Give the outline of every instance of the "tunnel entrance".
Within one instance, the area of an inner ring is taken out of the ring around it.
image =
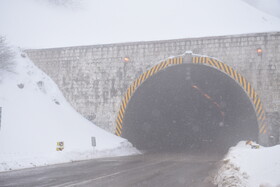
[[[229,147],[234,145],[241,140],[258,140],[258,122],[254,108],[249,98],[243,89],[230,77],[224,73],[216,69],[200,64],[183,64],[169,67],[161,71],[148,79],[138,88],[131,98],[127,106],[123,120],[122,137],[126,138],[137,148],[144,151],[175,150],[194,151],[211,150],[217,152],[226,152]]]

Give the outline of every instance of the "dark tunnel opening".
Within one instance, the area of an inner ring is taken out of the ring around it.
[[[183,64],[169,67],[146,80],[136,91],[129,102],[127,106],[123,122],[122,137],[127,138],[137,149],[145,151],[209,151],[225,153],[229,148],[242,140],[252,140],[257,141],[258,137],[258,128],[256,114],[249,98],[242,88],[231,78],[227,75],[211,67],[200,64]]]

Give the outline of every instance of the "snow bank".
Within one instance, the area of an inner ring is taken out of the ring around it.
[[[154,1],[146,0],[137,1],[127,0],[104,0],[100,1],[92,0],[65,0],[66,5],[53,3],[60,1],[48,0],[0,0],[0,35],[4,35],[15,45],[28,48],[46,48],[84,45],[103,44],[123,42],[158,40],[210,36],[228,35],[237,34],[276,31],[280,31],[280,19],[265,13],[240,0],[152,0]],[[272,4],[269,0],[266,4]]]
[[[257,149],[252,149],[251,145],[246,145],[246,142],[242,141],[235,146],[231,148],[228,153],[222,161],[222,165],[217,174],[213,182],[220,187],[238,186],[239,187],[280,187],[280,145],[272,147],[261,147]]]
[[[14,65],[12,71],[1,70],[0,91],[0,107],[2,107],[2,113],[0,135],[0,171],[3,171],[28,167],[45,165],[106,156],[119,156],[139,153],[127,140],[126,140],[111,134],[99,128],[84,118],[73,109],[67,102],[54,82],[46,75],[41,71],[23,54],[16,52],[16,56],[13,61]],[[64,142],[64,151],[56,151],[57,142]],[[91,137],[96,137],[97,146],[93,149],[91,142]],[[0,61],[1,64],[5,61]]]

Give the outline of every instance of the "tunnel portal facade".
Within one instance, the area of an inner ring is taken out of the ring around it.
[[[217,151],[224,151],[229,147],[242,140],[248,140],[261,141],[268,131],[268,127],[266,123],[265,109],[259,96],[248,80],[234,69],[218,59],[187,53],[176,57],[169,58],[154,66],[139,76],[128,88],[122,100],[116,121],[117,125],[115,130],[115,134],[126,138],[130,141],[138,148],[142,150],[169,149],[198,149],[207,147]]]
[[[86,118],[98,126],[112,133],[124,136],[124,128],[131,125],[125,124],[124,113],[130,111],[125,108],[129,105],[128,100],[137,95],[145,85],[149,85],[155,77],[162,76],[166,72],[173,72],[173,68],[183,67],[188,64],[191,69],[199,72],[210,67],[206,72],[217,72],[215,70],[227,76],[222,79],[231,78],[244,92],[251,103],[256,116],[260,142],[265,145],[274,145],[279,143],[280,115],[280,70],[279,66],[280,58],[280,32],[270,32],[266,33],[258,33],[237,35],[179,39],[158,41],[138,42],[57,48],[49,49],[39,49],[25,50],[32,61],[55,81],[71,105]],[[199,94],[208,94],[207,90],[198,85],[191,85],[196,87],[190,89]],[[187,51],[192,51],[192,54],[201,54],[206,56],[189,56],[181,56]],[[210,59],[206,57],[215,57]]]

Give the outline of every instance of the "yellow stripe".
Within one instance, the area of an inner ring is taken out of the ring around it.
[[[121,133],[121,131],[118,124],[117,124],[115,130],[115,134],[116,132],[119,136]]]
[[[238,81],[238,78],[236,70],[233,70],[234,74],[235,80]]]
[[[243,85],[246,92],[246,87],[247,83],[245,78],[243,76],[243,81],[244,85]]]
[[[162,62],[159,64],[158,64],[156,69],[155,72],[158,72],[159,69],[162,63]]]
[[[116,132],[117,136],[121,136],[121,132],[119,132],[116,128]]]
[[[265,114],[261,120],[264,121],[266,119]]]
[[[257,96],[256,92],[254,90],[253,97],[254,101],[255,100]]]
[[[141,84],[141,80],[144,74],[140,74],[142,75],[138,78],[137,87]]]
[[[250,90],[251,92],[251,86],[249,82],[247,82],[247,89],[249,97],[250,97],[251,93]]]
[[[229,74],[230,76],[230,73],[228,69],[228,66],[225,64],[224,63],[225,69],[228,75]]]
[[[202,57],[199,57],[199,63],[202,63]]]
[[[258,119],[258,121],[260,121],[264,114],[264,110],[262,108],[262,111],[259,116]]]
[[[223,66],[223,63],[219,61],[217,62],[219,63],[222,70],[223,71],[225,72],[225,70]]]
[[[206,65],[207,63],[210,67],[211,65],[207,59],[205,62]]]
[[[122,122],[121,124],[120,122],[118,127],[121,133],[122,127]]]
[[[119,114],[117,118],[118,119],[121,124],[123,122],[121,116]]]
[[[233,71],[231,67],[229,67],[230,73],[230,74],[234,79]]]
[[[124,116],[123,107],[123,105],[122,105],[119,111],[119,113],[123,119]]]
[[[139,86],[140,82],[141,79],[139,78],[143,75],[142,74],[137,78],[136,82],[136,86],[135,87],[137,88]]]
[[[143,75],[141,81],[141,83],[143,83],[145,79],[145,77],[147,73],[147,70]]]
[[[219,69],[218,65],[213,59],[209,58],[209,60],[215,65],[213,66]]]
[[[220,69],[221,69],[218,63],[215,59],[212,59],[214,63],[215,63],[217,68]]]
[[[254,96],[254,102],[255,106],[256,104],[258,97],[255,91]]]
[[[263,133],[263,131],[266,125],[264,124],[263,123],[260,129],[260,133]]]
[[[135,89],[134,86],[134,82],[130,85],[131,91],[131,95],[133,95]]]
[[[132,89],[132,84],[129,88],[128,92],[129,98],[131,97]]]
[[[117,123],[122,123],[122,121],[120,117],[118,116],[116,120]]]
[[[126,105],[125,99],[124,97],[123,103],[122,103],[124,111],[125,111]]]
[[[124,116],[124,111],[123,104],[121,104],[120,112],[122,119]]]
[[[181,55],[179,58],[179,64],[182,64],[183,62],[183,57]]]
[[[130,90],[129,92],[130,88],[129,87],[126,93],[126,97],[127,97],[129,101],[130,96],[129,95]]]
[[[158,71],[160,64],[160,63],[156,65],[155,68],[154,72],[156,73]]]
[[[240,85],[243,87],[242,77],[241,74],[238,73],[239,81]]]
[[[258,96],[256,107],[257,110],[260,103],[260,98]]]
[[[125,101],[126,103],[124,104],[127,104],[129,100],[128,92],[127,92],[125,97]]]
[[[116,126],[119,132],[122,132],[122,124],[118,123]]]
[[[121,123],[117,121],[116,120],[117,123],[116,128],[117,128],[120,133],[121,131],[121,127],[120,129]]]
[[[177,58],[174,58],[173,61],[174,64],[179,64],[177,62]]]
[[[115,135],[120,136],[120,135],[116,129],[115,131]]]
[[[169,65],[169,61],[167,61],[166,64],[165,64],[163,69],[167,67]]]
[[[168,60],[170,64],[173,64],[173,58],[172,58]]]
[[[168,61],[169,64],[172,64],[173,63],[173,59],[171,58],[169,58]]]
[[[125,98],[124,107],[125,109],[126,107],[126,106],[128,102],[127,103],[127,98]]]
[[[120,133],[121,131],[121,127],[120,129],[121,124],[117,119],[116,121],[117,122],[116,129],[117,127]]]
[[[153,69],[150,69],[147,74],[145,79],[147,79],[149,77],[152,70]]]
[[[210,63],[210,65],[215,67],[214,63],[213,63],[208,57],[206,61],[209,63]]]
[[[261,103],[257,112],[259,115],[261,108],[262,110],[263,105],[262,107],[262,103]]]
[[[255,92],[253,87],[251,87],[251,93],[250,98],[251,96],[252,100]]]
[[[156,68],[156,67],[155,65],[152,69],[151,74],[152,75],[153,75]]]
[[[136,89],[136,83],[134,82],[132,86],[132,88],[131,93],[132,91],[131,95],[133,95]]]
[[[202,57],[202,63],[206,63],[205,57]]]
[[[160,66],[159,69],[160,71],[162,69],[166,62],[164,61],[163,61]]]

